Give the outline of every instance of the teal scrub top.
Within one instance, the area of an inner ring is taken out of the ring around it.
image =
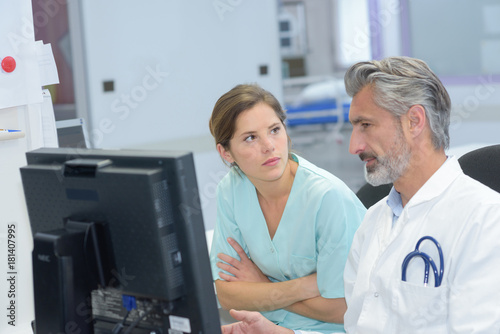
[[[214,280],[220,279],[217,254],[223,253],[238,259],[238,255],[227,242],[228,237],[235,239],[242,247],[251,259],[270,280],[275,282],[296,279],[316,272],[319,291],[324,298],[344,298],[343,272],[353,237],[364,216],[366,209],[356,196],[341,180],[297,155],[293,155],[293,159],[299,164],[288,200],[274,237],[270,238],[266,222],[258,201],[256,189],[247,177],[234,166],[217,186],[217,218],[210,255],[211,267]],[[311,330],[326,333],[344,331],[343,325],[328,323],[305,317],[279,308],[279,310],[261,313],[277,325],[298,330]]]

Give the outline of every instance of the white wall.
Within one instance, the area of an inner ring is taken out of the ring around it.
[[[214,104],[218,97],[238,83],[257,82],[281,99],[281,69],[278,46],[277,23],[277,6],[274,1],[262,0],[245,1],[241,0],[224,0],[212,1],[152,0],[145,2],[126,0],[97,1],[87,0],[80,3],[80,17],[82,24],[85,78],[76,78],[86,80],[88,95],[83,97],[77,91],[77,101],[86,98],[87,110],[77,110],[80,116],[87,118],[91,137],[96,147],[109,148],[120,148],[161,141],[167,141],[209,135],[208,120]],[[114,80],[115,92],[103,92],[102,83],[107,80]],[[259,75],[259,65],[268,65],[268,75]]]

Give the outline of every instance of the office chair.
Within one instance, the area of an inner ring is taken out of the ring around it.
[[[367,183],[361,187],[356,193],[357,196],[367,209],[373,205],[383,198],[388,195],[392,187],[392,183],[378,186],[373,186]]]
[[[458,160],[465,174],[473,178],[500,193],[500,144],[498,145],[494,145],[481,148],[471,151],[461,156]]]

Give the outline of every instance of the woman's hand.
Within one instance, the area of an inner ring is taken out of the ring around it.
[[[219,277],[228,282],[235,282],[239,281],[246,282],[271,282],[262,272],[257,265],[253,263],[239,244],[233,238],[227,238],[228,242],[238,254],[241,260],[238,260],[228,255],[222,253],[218,254],[218,258],[225,262],[218,262],[217,265],[220,269],[225,270],[233,275],[229,275],[219,271]]]
[[[222,326],[222,334],[260,334],[264,333],[269,334],[284,334],[293,333],[293,331],[276,325],[272,323],[259,313],[258,312],[240,311],[231,310],[230,315],[239,322],[224,326]]]

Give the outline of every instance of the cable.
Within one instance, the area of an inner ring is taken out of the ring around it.
[[[131,324],[124,333],[125,334],[130,334],[135,327],[150,314],[153,310],[153,308],[151,308],[140,317],[139,317],[133,322]]]
[[[125,326],[126,319],[127,319],[130,313],[130,311],[127,311],[127,312],[123,319],[121,323],[117,323],[113,328],[112,330],[112,334],[120,334],[122,330]]]
[[[132,309],[136,309],[137,307],[136,301],[135,297],[126,295],[122,295],[122,302],[123,306],[127,311],[121,323],[117,323],[112,330],[112,334],[120,334],[123,329],[125,326],[126,319],[127,319]]]

